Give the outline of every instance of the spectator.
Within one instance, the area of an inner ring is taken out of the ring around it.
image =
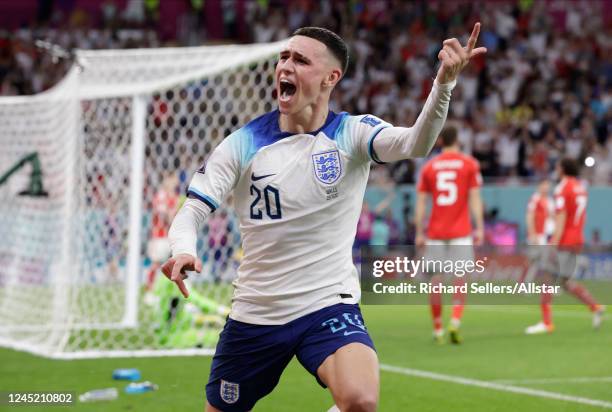
[[[375,215],[370,210],[367,202],[364,202],[360,216],[358,221],[356,234],[354,247],[358,249],[362,246],[369,245],[372,237],[373,226]]]
[[[207,37],[210,21],[223,21],[225,41],[269,42],[285,38],[296,28],[305,25],[320,25],[338,31],[350,42],[352,59],[350,69],[333,98],[332,108],[354,112],[373,112],[398,125],[412,124],[431,86],[430,74],[441,38],[465,35],[457,30],[479,18],[483,23],[481,42],[489,49],[486,58],[477,59],[463,75],[454,93],[449,116],[460,125],[462,147],[484,162],[482,171],[485,178],[514,173],[531,176],[549,174],[556,159],[565,154],[573,157],[610,156],[612,113],[611,27],[606,16],[607,7],[604,1],[562,2],[563,13],[559,13],[559,3],[510,0],[474,5],[465,2],[421,1],[410,3],[389,0],[287,1],[223,2],[222,7],[208,7],[212,2],[190,1],[165,3],[162,15],[159,0],[128,0],[119,7],[115,1],[101,1],[97,15],[59,2],[40,2],[41,10],[29,17],[32,23],[9,32],[0,32],[0,95],[39,93],[58,82],[68,70],[70,61],[57,62],[33,46],[34,39],[45,39],[66,48],[103,48],[158,47],[163,37],[165,45],[197,45]],[[414,177],[392,171],[391,176],[397,183],[413,181]],[[174,38],[167,39],[167,26],[176,27]],[[597,179],[606,179],[607,173],[599,172]],[[499,137],[494,136],[498,128],[504,131]]]

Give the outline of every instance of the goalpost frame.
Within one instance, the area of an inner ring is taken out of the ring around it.
[[[53,132],[48,139],[70,139],[64,143],[59,142],[58,152],[40,159],[48,170],[50,162],[61,159],[64,172],[61,212],[62,230],[54,236],[60,249],[52,264],[45,268],[51,288],[42,290],[45,285],[33,284],[21,287],[18,265],[0,272],[0,345],[52,358],[67,359],[114,357],[211,355],[212,347],[174,349],[156,346],[155,341],[143,339],[144,344],[138,348],[124,332],[133,330],[137,333],[142,326],[142,312],[139,306],[143,264],[143,222],[145,218],[145,183],[151,135],[156,126],[148,123],[153,118],[149,111],[156,95],[166,99],[168,104],[187,104],[165,96],[165,92],[200,87],[202,95],[194,98],[196,109],[207,107],[207,114],[195,111],[193,116],[202,115],[200,132],[207,119],[220,123],[211,125],[212,140],[201,141],[199,148],[208,147],[200,155],[208,154],[230,127],[238,127],[248,120],[270,109],[273,99],[270,94],[273,60],[287,41],[266,44],[127,50],[74,51],[75,61],[66,78],[50,91],[34,96],[0,98],[0,119],[8,119],[10,105],[46,101],[58,94],[62,100],[62,122],[49,118],[44,126]],[[107,230],[104,213],[87,203],[94,200],[79,192],[84,184],[99,184],[96,173],[104,173],[103,164],[114,168],[120,179],[104,181],[107,186],[120,185],[124,178],[130,187],[114,187],[115,193],[124,196],[117,210],[111,212],[125,220],[127,238],[121,252],[121,299],[105,303],[105,297],[113,292],[97,272],[108,270],[91,260],[100,258],[93,249],[105,244],[103,239],[91,240],[91,236],[105,236],[94,230]],[[89,159],[85,153],[105,145],[110,149],[121,151],[111,145],[118,141],[127,152],[121,152],[122,164],[100,161],[98,170],[82,167]],[[31,313],[46,313],[45,319],[21,321],[13,316],[2,318],[30,293],[27,298],[42,304]],[[120,127],[130,121],[129,130],[114,131],[118,137],[107,140],[102,129],[118,125],[99,125],[102,120],[111,120],[121,109]],[[126,345],[99,345],[109,332],[111,337],[121,334]],[[0,148],[0,159],[13,159],[21,149],[20,144],[9,149]],[[38,115],[21,109],[17,121],[25,124]],[[0,255],[17,251],[16,247],[0,242]],[[4,134],[0,129],[0,143],[10,143],[18,134]],[[97,315],[107,311],[117,312],[118,305],[123,311],[119,318]],[[87,148],[84,139],[93,135],[98,140],[94,148]],[[208,253],[209,265],[217,265],[214,250]],[[37,137],[24,129],[26,140],[36,142]],[[217,91],[210,101],[204,93],[212,88]],[[29,245],[26,231],[19,244]],[[95,121],[87,133],[83,130],[91,119]],[[77,82],[68,89],[66,83],[69,78]],[[229,103],[234,102],[233,112],[226,111]],[[75,340],[72,334],[76,329],[81,335]],[[54,216],[43,211],[40,217]],[[219,296],[228,296],[223,288]],[[217,78],[225,79],[220,83],[213,82]],[[27,221],[34,229],[35,221]],[[47,308],[45,299],[51,297]],[[180,113],[172,112],[177,119]]]
[[[146,107],[147,101],[145,95],[139,94],[132,97],[132,131],[131,160],[129,214],[129,228],[128,251],[125,303],[126,311],[122,324],[126,327],[136,327],[138,323],[138,291],[140,275],[141,256],[142,199],[144,179],[144,150],[146,118]]]

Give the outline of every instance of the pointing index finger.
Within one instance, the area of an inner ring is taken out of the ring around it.
[[[468,41],[466,49],[469,55],[474,48],[475,47],[480,30],[480,22],[476,22],[474,26],[473,30]]]
[[[183,296],[186,298],[190,297],[189,296],[189,292],[186,286],[182,277],[179,277],[175,282]]]

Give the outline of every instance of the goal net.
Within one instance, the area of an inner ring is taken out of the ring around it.
[[[168,219],[180,204],[193,172],[200,167],[214,149],[226,136],[253,118],[274,108],[273,70],[281,43],[128,50],[76,51],[75,63],[63,81],[48,92],[33,96],[0,98],[0,315],[0,345],[55,358],[70,358],[211,353],[227,313],[232,291],[231,284],[241,257],[239,226],[229,200],[209,217],[199,236],[198,253],[204,264],[202,274],[190,277],[193,296],[182,300],[173,284],[164,278],[154,264],[165,253],[164,238]]]

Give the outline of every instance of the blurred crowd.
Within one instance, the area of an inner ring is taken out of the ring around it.
[[[155,47],[171,45],[192,45],[210,42],[267,42],[285,38],[296,28],[308,25],[327,27],[340,34],[351,46],[351,64],[347,74],[333,95],[333,109],[357,113],[372,113],[398,126],[411,126],[418,115],[435,77],[437,54],[444,38],[456,37],[464,44],[475,21],[483,22],[479,44],[487,47],[488,53],[472,62],[461,76],[451,103],[449,122],[457,124],[463,149],[479,159],[485,179],[521,180],[549,175],[560,156],[569,155],[586,164],[585,175],[595,184],[607,184],[612,176],[611,101],[612,65],[612,4],[604,1],[536,1],[530,0],[483,2],[453,1],[318,1],[176,0],[172,10],[159,11],[170,4],[152,0],[106,0],[94,3],[97,11],[66,7],[63,1],[40,1],[36,16],[17,27],[0,33],[0,95],[31,94],[41,92],[56,83],[67,70],[67,61],[35,47],[35,39],[43,39],[67,49]],[[411,160],[376,168],[371,177],[379,183],[413,183],[419,164]]]

